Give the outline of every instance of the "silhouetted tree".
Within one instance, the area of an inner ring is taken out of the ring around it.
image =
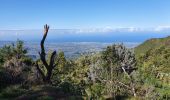
[[[41,52],[39,52],[40,58],[40,59],[42,62],[44,67],[47,72],[46,73],[44,72],[43,71],[38,64],[38,62],[36,62],[36,66],[38,71],[42,77],[43,78],[43,82],[46,83],[51,83],[51,80],[52,72],[56,65],[54,62],[55,62],[56,51],[53,51],[51,55],[49,63],[47,62],[45,50],[44,45],[45,40],[47,36],[49,28],[50,27],[46,24],[44,27],[44,34],[40,44],[41,48]]]

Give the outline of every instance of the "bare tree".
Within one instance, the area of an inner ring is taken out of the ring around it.
[[[52,72],[56,65],[54,62],[55,62],[56,51],[53,51],[51,55],[49,63],[47,63],[45,50],[44,45],[45,40],[47,36],[49,28],[50,27],[46,24],[45,26],[44,24],[44,34],[40,44],[41,48],[41,52],[39,52],[40,58],[41,62],[42,60],[43,65],[47,71],[47,73],[43,72],[39,65],[38,66],[38,62],[36,62],[36,66],[39,73],[42,77],[43,78],[43,82],[46,83],[51,83],[51,80]]]

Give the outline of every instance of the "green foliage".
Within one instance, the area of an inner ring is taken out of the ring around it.
[[[169,45],[170,37],[168,37],[166,38],[149,40],[140,46],[136,49],[137,52],[135,53],[138,53],[137,58],[139,69],[140,74],[141,74],[139,78],[142,80],[143,84],[140,84],[145,86],[141,87],[141,91],[141,95],[144,95],[144,97],[149,99],[154,98],[163,99],[168,100],[170,96],[170,75],[170,66],[169,68],[170,62],[170,47]],[[144,49],[144,47],[146,51],[144,52],[139,51],[138,49]],[[146,48],[145,44],[146,45],[152,45],[151,48]],[[145,93],[142,92],[143,91],[145,91]],[[155,47],[152,47],[153,46]]]
[[[88,86],[85,91],[86,91],[87,96],[91,98],[92,99],[100,99],[104,97],[102,97],[103,93],[102,93],[104,88],[103,84],[98,83],[94,83],[96,84],[90,85]]]
[[[50,96],[41,96],[43,97],[38,97],[37,100],[55,100],[55,98]]]
[[[25,57],[25,54],[28,52],[26,51],[28,50],[24,49],[23,44],[25,42],[18,40],[16,43],[16,47],[15,45],[13,52],[14,52],[14,56],[15,54],[17,58],[20,59],[21,57]]]
[[[126,69],[127,73],[129,74],[133,71],[128,71],[128,69],[135,67],[135,63],[136,63],[134,56],[132,52],[121,45],[112,45],[114,46],[107,47],[107,49],[102,52],[94,54],[85,55],[80,57],[73,63],[72,64],[73,68],[70,72],[69,77],[68,77],[72,83],[80,84],[86,93],[83,95],[87,95],[90,98],[95,98],[95,99],[99,98],[103,98],[105,95],[109,95],[114,96],[127,94],[128,90],[129,89],[127,89],[118,83],[119,81],[124,83],[125,84],[129,85],[131,81],[125,73],[123,72],[121,67],[127,68]]]
[[[158,38],[160,39],[154,38],[156,39],[150,39],[146,41],[140,45],[135,48],[135,53],[137,57],[144,54],[151,49],[155,49],[159,47],[160,46],[164,46],[169,47],[170,39],[170,35],[169,37],[163,38]]]
[[[98,59],[90,64],[90,77],[93,82],[93,84],[99,84],[104,87],[102,91],[99,92],[104,94],[99,96],[110,95],[110,97],[115,97],[119,95],[126,95],[129,93],[129,95],[131,95],[128,90],[128,89],[125,85],[131,88],[131,81],[131,77],[130,75],[132,71],[133,73],[133,68],[135,68],[136,62],[135,58],[133,54],[130,50],[126,48],[122,45],[111,45],[113,46],[109,46],[97,56],[98,58]],[[125,72],[121,69],[124,68],[126,72]]]
[[[56,66],[52,73],[52,79],[51,77],[52,84],[49,86],[40,86],[41,82],[37,83],[42,80],[40,79],[36,69],[33,64],[33,60],[27,56],[27,51],[24,47],[22,41],[17,41],[16,45],[10,45],[0,48],[0,99],[11,99],[21,97],[21,99],[35,99],[54,100],[55,98],[68,99],[82,99],[83,97],[87,97],[84,99],[121,99],[134,100],[138,99],[149,100],[153,98],[163,100],[169,100],[170,98],[170,58],[170,37],[159,39],[152,39],[145,42],[139,46],[135,48],[135,56],[132,49],[128,49],[122,45],[115,45],[109,46],[101,52],[97,52],[92,54],[83,55],[75,59],[66,59],[63,51],[59,51],[56,56],[55,61]],[[46,73],[47,71],[43,66],[42,62],[38,61],[42,71]],[[49,52],[47,60],[48,64],[51,54]]]
[[[6,61],[10,59],[14,54],[13,53],[13,49],[14,47],[13,46],[9,46],[5,45],[4,47],[0,48],[0,63],[2,64]]]
[[[23,44],[23,42],[19,40],[18,39],[15,46],[15,44],[9,45],[5,45],[4,47],[0,48],[0,63],[2,64],[9,60],[13,57],[18,58],[16,59],[21,59],[26,62],[30,64],[32,61],[31,59],[26,56],[27,52],[27,51],[28,50],[24,49]]]
[[[67,67],[67,62],[63,51],[59,51],[61,52],[58,52],[58,54],[56,58],[56,61],[57,69],[56,69],[58,73],[62,74],[66,73],[68,69],[67,70],[68,65]]]
[[[0,75],[1,83],[0,81],[1,88],[5,88],[5,86],[13,84],[17,84],[22,83],[26,81],[27,81],[28,77],[30,73],[32,64],[33,62],[31,58],[27,57],[26,52],[27,54],[27,50],[23,48],[23,42],[19,40],[16,43],[16,45],[12,44],[12,45],[5,46],[1,48],[0,49],[0,56],[2,67],[0,69],[1,73],[0,71]]]
[[[9,73],[7,73],[2,67],[0,70],[0,90],[8,86],[10,85],[8,84],[12,83],[10,81],[12,77],[11,77]]]
[[[64,93],[69,93],[73,95],[83,95],[82,92],[83,88],[82,90],[82,87],[77,84],[72,83],[68,82],[63,82],[59,84],[59,86],[62,90]]]
[[[15,86],[10,86],[6,88],[3,90],[2,91],[0,94],[0,99],[5,99],[12,100],[17,97],[27,92],[29,90],[23,89],[21,86],[17,85],[13,85]]]

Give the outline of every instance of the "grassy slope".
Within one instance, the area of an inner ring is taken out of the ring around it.
[[[157,48],[161,46],[170,46],[170,36],[169,36],[165,38],[156,38],[150,39],[146,41],[137,47],[135,49],[135,53],[137,56],[143,54],[145,54],[148,50]]]
[[[16,85],[8,87],[7,88],[3,90],[4,91],[0,93],[0,100],[56,100],[56,98],[60,100],[60,99],[63,100],[76,100],[74,99],[82,100],[82,97],[81,96],[73,95],[70,93],[66,93],[61,90],[61,89],[51,86],[44,86],[42,85],[38,86],[34,86],[30,89],[29,90],[25,89],[24,89],[19,85]]]
[[[163,38],[151,39],[146,41],[142,44],[135,48],[135,52],[138,62],[142,62],[138,64],[142,65],[141,66],[142,72],[143,70],[143,75],[146,75],[144,79],[146,79],[144,83],[147,84],[149,84],[149,87],[152,87],[153,85],[155,93],[159,94],[158,98],[160,98],[160,100],[169,100],[170,98],[170,75],[170,54],[170,35],[169,37]],[[146,55],[141,59],[140,57],[141,55]],[[152,93],[149,95],[153,95]],[[148,51],[150,52],[147,52]],[[157,76],[158,75],[160,76]],[[161,76],[162,75],[164,76]]]

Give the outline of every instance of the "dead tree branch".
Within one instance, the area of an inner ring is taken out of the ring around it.
[[[43,81],[46,83],[50,83],[51,81],[52,72],[54,68],[56,65],[54,63],[55,61],[56,51],[53,51],[50,58],[50,63],[48,64],[46,59],[46,55],[44,45],[45,40],[47,36],[49,28],[50,27],[46,24],[45,26],[44,24],[44,34],[40,44],[41,48],[41,52],[39,52],[40,58],[43,64],[47,71],[47,73],[45,74],[38,65],[38,62],[36,65],[37,69],[43,78]]]

